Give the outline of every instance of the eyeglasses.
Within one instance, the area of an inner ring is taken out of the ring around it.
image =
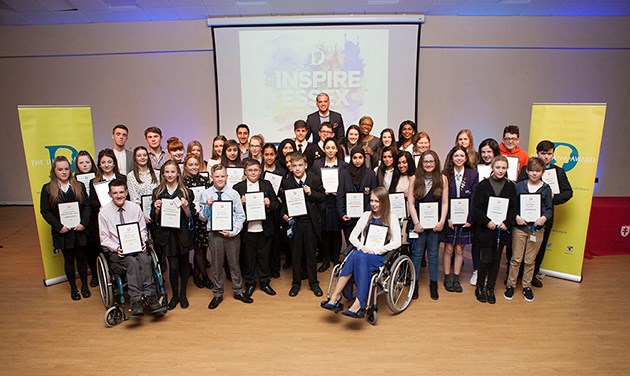
[[[503,140],[505,142],[513,142],[518,141],[519,138],[517,137],[504,137]]]
[[[328,130],[321,130],[318,132],[322,133],[327,134],[333,134],[333,132]]]
[[[434,163],[436,162],[432,160],[429,160],[421,162],[426,165],[436,164]]]

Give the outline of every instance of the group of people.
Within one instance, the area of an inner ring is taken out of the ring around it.
[[[250,304],[256,288],[271,296],[276,294],[270,282],[284,269],[292,268],[291,296],[297,296],[304,278],[315,296],[323,296],[317,276],[339,262],[343,240],[354,248],[347,258],[335,290],[322,307],[337,312],[341,310],[341,291],[348,282],[356,284],[357,298],[343,314],[362,318],[366,303],[370,272],[381,266],[384,254],[403,245],[409,246],[416,273],[428,262],[430,297],[438,300],[439,243],[443,242],[444,289],[449,292],[463,292],[460,280],[465,245],[471,245],[473,274],[470,283],[476,286],[475,295],[480,302],[496,303],[494,291],[504,247],[509,269],[504,298],[511,301],[521,268],[524,300],[535,300],[530,286],[543,287],[537,276],[553,220],[553,206],[569,201],[573,192],[563,169],[553,164],[554,143],[544,140],[537,145],[537,156],[530,158],[519,146],[519,128],[511,125],[504,129],[501,145],[493,139],[483,140],[475,151],[471,130],[459,131],[442,167],[438,154],[431,149],[431,138],[408,119],[400,124],[397,134],[389,127],[378,136],[371,134],[374,122],[368,115],[346,129],[341,114],[329,109],[329,96],[322,92],[316,97],[317,111],[294,123],[294,134],[277,145],[266,142],[263,135],[251,135],[247,124],[237,125],[235,140],[219,135],[213,139],[210,159],[205,158],[202,143],[193,140],[186,145],[176,137],[168,138],[166,148],[162,148],[162,131],[154,126],[144,130],[147,146],[138,146],[132,151],[125,148],[129,130],[123,124],[113,127],[113,148],[99,151],[96,162],[89,153],[81,150],[72,162],[62,156],[55,158],[51,170],[51,181],[41,189],[41,213],[52,229],[54,247],[62,251],[73,300],[91,297],[89,286],[97,287],[96,258],[100,252],[107,252],[110,261],[126,273],[133,315],[159,311],[146,247],[135,253],[123,253],[117,229],[118,225],[138,222],[142,240],[152,244],[172,286],[168,309],[188,308],[187,285],[191,273],[196,287],[212,289],[213,296],[207,308],[215,309],[223,302],[225,276],[230,279],[235,300]],[[522,214],[521,197],[537,195],[541,213],[535,218]],[[71,227],[62,224],[61,207],[78,204],[79,224]],[[404,196],[406,212],[396,215],[389,202],[392,193]],[[386,229],[379,241],[366,243],[371,225]],[[509,163],[518,163],[518,183],[507,178]],[[362,215],[349,213],[348,206],[359,198]],[[81,281],[80,291],[75,282],[75,262]],[[556,182],[544,183],[551,168]],[[455,204],[466,214],[454,216]],[[492,211],[504,213],[498,220]],[[88,284],[87,268],[93,273]],[[413,298],[419,296],[416,284]],[[175,215],[175,223],[166,217]]]

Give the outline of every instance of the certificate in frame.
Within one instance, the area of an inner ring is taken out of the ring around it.
[[[116,225],[117,229],[119,241],[119,245],[122,250],[123,254],[131,254],[143,251],[142,250],[142,239],[138,222],[131,222],[133,223],[122,224]]]

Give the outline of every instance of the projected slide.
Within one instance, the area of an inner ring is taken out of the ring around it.
[[[249,124],[252,134],[262,133],[268,142],[277,142],[293,135],[293,122],[298,119],[305,119],[308,114],[316,111],[315,98],[318,93],[325,92],[330,96],[330,108],[342,114],[346,126],[357,123],[362,115],[371,115],[375,122],[375,133],[388,126],[397,129],[399,123],[406,119],[414,119],[417,45],[417,26],[402,25],[390,26],[371,26],[269,27],[222,28],[215,30],[215,47],[219,95],[219,118],[220,132],[233,139],[235,126],[240,123]]]

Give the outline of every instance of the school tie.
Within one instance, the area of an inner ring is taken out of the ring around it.
[[[217,201],[221,201],[222,197],[222,193],[224,192],[218,191],[217,192]]]
[[[302,144],[298,144],[298,151],[300,152],[304,151],[302,149]]]
[[[303,181],[302,180],[298,180],[298,187],[303,187]]]
[[[124,210],[121,206],[118,210],[119,214],[120,224],[125,224],[124,216],[123,215]]]

